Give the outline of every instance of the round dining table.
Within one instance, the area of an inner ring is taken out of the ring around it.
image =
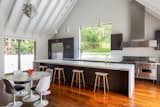
[[[30,91],[29,92],[30,94],[24,97],[23,100],[25,102],[31,102],[39,99],[39,95],[35,94],[33,94],[31,89],[33,84],[34,79],[35,80],[38,80],[45,76],[49,75],[49,73],[47,72],[38,71],[34,71],[30,77],[27,72],[23,72],[14,74],[15,73],[11,74],[5,74],[1,76],[0,77],[0,78],[5,79],[6,79],[19,83],[23,83],[24,81],[24,83],[28,81],[30,82],[30,86],[29,89]]]

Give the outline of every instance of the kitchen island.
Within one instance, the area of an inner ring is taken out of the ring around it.
[[[99,62],[83,61],[65,60],[57,60],[49,59],[45,59],[43,60],[35,60],[34,63],[34,67],[35,69],[38,68],[39,65],[45,65],[49,67],[50,68],[59,67],[63,67],[64,69],[67,83],[70,83],[72,75],[72,69],[82,69],[84,70],[84,74],[85,80],[87,86],[93,87],[95,78],[95,72],[105,72],[109,73],[109,81],[110,91],[117,92],[126,95],[130,98],[132,98],[135,85],[135,66],[134,64],[130,64],[112,63]]]

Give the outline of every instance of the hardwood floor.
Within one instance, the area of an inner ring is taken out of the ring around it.
[[[46,97],[49,101],[49,105],[46,107],[160,107],[160,85],[153,85],[152,82],[138,80],[137,82],[136,80],[136,86],[133,99],[128,99],[127,96],[124,96],[120,94],[111,92],[107,93],[104,97],[102,90],[97,92],[94,95],[93,90],[89,89],[83,89],[79,90],[78,88],[70,88],[70,86],[67,86],[63,85],[59,86],[54,84],[51,85],[51,88],[52,94]],[[0,105],[5,104],[9,101],[9,97],[4,94],[5,93],[0,93]],[[32,103],[24,103],[23,107],[32,107]]]

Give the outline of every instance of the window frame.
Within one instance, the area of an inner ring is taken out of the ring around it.
[[[81,25],[79,28],[79,38],[78,43],[79,47],[78,52],[79,50],[78,55],[79,53],[78,57],[79,59],[83,59],[82,56],[81,52],[82,54],[81,49],[81,29],[85,27],[88,28],[86,27],[91,27],[102,26],[111,24],[113,29],[113,23],[109,22],[111,23],[103,24],[98,25],[100,24],[93,25],[89,25],[83,26]],[[112,28],[111,30],[111,35],[112,33]],[[111,37],[110,36],[110,38],[111,38]],[[111,51],[112,51],[112,50],[111,49]],[[107,54],[107,56],[108,56],[108,55]]]
[[[17,54],[18,56],[18,66],[17,70],[21,70],[21,54],[22,56],[21,51],[21,41],[24,40],[33,40],[34,44],[34,60],[36,60],[36,40],[32,39],[24,39],[26,38],[22,39],[15,38],[13,37],[4,37],[4,41],[6,38],[11,39],[13,39],[17,40],[18,44]],[[5,56],[5,53],[4,54]],[[5,62],[5,59],[4,60]],[[4,66],[5,66],[5,65],[4,64]]]

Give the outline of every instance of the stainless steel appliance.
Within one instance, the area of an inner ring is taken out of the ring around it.
[[[52,53],[52,59],[63,59],[63,43],[53,43],[51,47]]]
[[[123,61],[121,62],[126,63],[135,64],[136,70],[135,72],[136,78],[144,79],[153,80],[157,80],[157,64],[154,59],[152,56],[152,58],[150,57],[144,57],[128,56],[123,56]]]

